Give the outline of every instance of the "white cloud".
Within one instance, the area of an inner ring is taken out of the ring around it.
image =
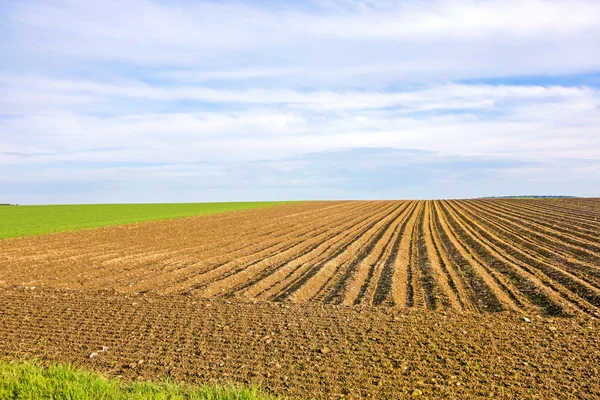
[[[530,0],[452,1],[448,0],[387,2],[381,7],[378,2],[337,2],[346,6],[336,8],[300,6],[271,7],[235,2],[156,2],[140,0],[111,0],[99,2],[62,1],[49,3],[42,0],[13,3],[6,13],[11,42],[6,42],[4,51],[17,61],[45,62],[50,67],[88,65],[90,60],[100,63],[129,63],[153,68],[146,73],[168,76],[155,68],[173,68],[172,74],[203,80],[269,79],[299,85],[355,85],[358,77],[363,84],[385,85],[390,83],[536,74],[576,73],[600,69],[600,3],[593,0]]]
[[[448,84],[424,86],[418,89],[395,91],[349,90],[319,90],[301,91],[286,89],[218,89],[200,86],[162,85],[152,85],[137,81],[97,82],[86,80],[62,80],[6,75],[0,77],[0,81],[6,94],[6,105],[22,103],[24,108],[31,106],[32,97],[38,98],[38,103],[50,106],[55,103],[55,108],[74,103],[79,95],[80,102],[88,102],[92,97],[98,100],[105,98],[124,98],[130,101],[147,100],[165,102],[188,100],[221,104],[263,105],[267,106],[282,105],[294,109],[323,110],[333,110],[374,109],[386,107],[402,107],[409,111],[444,109],[490,108],[504,101],[517,101],[536,100],[541,101],[564,100],[592,100],[598,95],[596,90],[583,87],[490,85],[476,84]],[[44,97],[49,97],[49,101],[43,101]]]
[[[0,135],[0,152],[30,152],[35,158],[21,158],[21,162],[81,161],[116,162],[153,160],[159,162],[235,159],[258,160],[343,148],[380,147],[420,149],[444,154],[502,156],[518,153],[527,159],[563,156],[600,157],[597,133],[600,122],[600,92],[591,88],[491,85],[436,85],[400,92],[334,91],[301,92],[288,90],[222,90],[191,87],[167,88],[126,82],[123,86],[83,81],[26,80],[11,87],[4,78],[5,85],[16,92],[27,82],[38,101],[32,105],[29,101],[11,106],[22,113],[0,120],[0,130],[11,134]],[[158,109],[157,103],[176,110],[166,112],[140,112],[138,100],[143,98]],[[186,100],[216,103],[205,109],[205,105],[195,105],[192,111],[183,112],[173,105]],[[96,104],[105,105],[111,103],[119,106],[103,116],[94,112]],[[74,96],[81,96],[88,112],[79,111],[72,103]],[[15,162],[16,155],[0,155],[0,163]],[[81,150],[94,148],[119,149],[92,153]]]
[[[116,179],[130,182],[148,175],[166,181],[186,176],[186,163],[205,162],[189,179],[205,171],[208,177],[226,179],[228,168],[266,160],[264,178],[304,182],[300,169],[291,168],[294,174],[271,174],[293,157],[342,149],[387,148],[429,151],[439,159],[453,156],[565,164],[565,160],[600,158],[600,92],[597,85],[572,85],[565,76],[600,71],[600,2],[589,0],[390,1],[328,0],[288,3],[113,0],[98,2],[28,0],[3,4],[0,19],[0,50],[4,56],[0,71],[0,162],[6,169],[0,178],[13,182],[26,173],[57,181],[71,168],[76,180]],[[522,172],[533,177],[544,175],[544,163],[505,171],[512,179]],[[596,164],[581,164],[576,171],[587,177],[598,169]],[[510,77],[532,76],[529,84],[511,84]],[[129,164],[150,162],[161,166],[138,168]],[[557,168],[547,168],[546,177],[551,180]],[[91,168],[88,163],[107,165]]]

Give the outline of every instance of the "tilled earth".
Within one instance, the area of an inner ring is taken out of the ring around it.
[[[171,378],[177,381],[259,383],[266,391],[293,398],[485,398],[600,399],[600,324],[597,319],[584,315],[551,318],[508,311],[496,313],[479,313],[451,310],[444,311],[286,302],[243,302],[235,299],[203,298],[193,295],[125,294],[112,291],[87,292],[5,287],[0,290],[0,358],[10,360],[35,358],[43,362],[69,362],[127,380]]]
[[[544,200],[374,201],[318,202],[297,203],[264,209],[110,227],[0,241],[0,285],[16,285],[87,291],[111,289],[124,293],[185,294],[211,298],[232,297],[261,301],[314,302],[336,305],[357,305],[472,312],[516,311],[554,316],[585,314],[600,317],[600,199],[571,199],[564,201]]]
[[[359,202],[309,202],[241,212],[119,226],[0,241],[0,357],[8,361],[38,359],[43,362],[70,362],[125,379],[172,379],[188,383],[212,381],[259,384],[267,391],[292,398],[418,398],[600,399],[600,199],[547,200],[387,201]]]

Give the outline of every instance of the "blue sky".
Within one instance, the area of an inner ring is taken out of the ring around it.
[[[500,0],[478,1],[423,0],[205,1],[121,1],[24,0],[0,4],[0,203],[42,204],[51,203],[236,201],[247,200],[422,198],[462,198],[497,195],[536,194],[600,196],[600,18],[600,2],[593,0]]]

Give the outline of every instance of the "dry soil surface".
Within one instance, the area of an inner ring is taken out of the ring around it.
[[[185,382],[226,382],[257,383],[270,392],[295,398],[414,398],[470,399],[474,398],[539,399],[596,399],[600,397],[600,325],[597,319],[585,316],[551,318],[511,312],[483,313],[406,310],[382,307],[262,302],[252,303],[221,299],[209,299],[188,295],[124,294],[112,292],[84,293],[34,289],[0,289],[0,357],[7,360],[36,358],[44,362],[70,362],[125,379],[158,379],[166,377]]]

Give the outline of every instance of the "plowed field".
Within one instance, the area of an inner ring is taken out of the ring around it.
[[[161,294],[184,293],[207,297],[236,297],[254,300],[289,301],[297,303],[310,301],[332,304],[406,307],[494,312],[505,310],[520,310],[547,315],[583,313],[598,315],[600,297],[600,200],[472,200],[468,201],[435,201],[322,202],[288,205],[262,210],[130,225],[0,241],[0,276],[3,284],[82,290],[114,289],[119,292],[132,293],[155,292]]]
[[[262,382],[267,390],[295,397],[403,398],[417,391],[427,398],[600,398],[600,347],[598,318],[600,303],[600,199],[498,199],[449,201],[357,201],[296,203],[265,209],[93,229],[0,241],[0,357],[8,360],[34,357],[44,361],[70,361],[128,379],[170,377],[178,380]]]

